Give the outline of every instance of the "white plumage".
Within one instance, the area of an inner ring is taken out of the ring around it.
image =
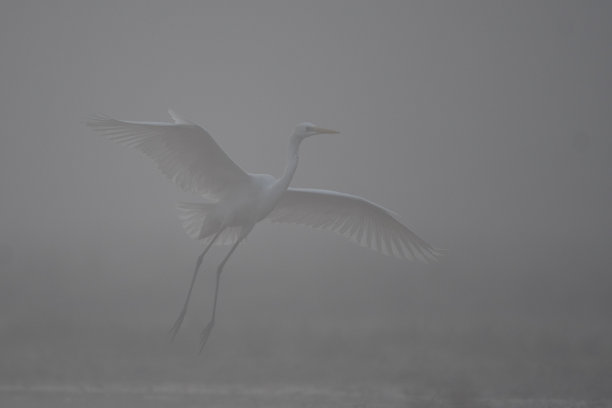
[[[331,134],[339,132],[318,127],[310,123],[302,123],[296,127],[290,140],[289,159],[283,175],[279,179],[269,175],[247,173],[231,160],[204,128],[180,117],[174,111],[168,111],[175,123],[166,123],[121,121],[105,116],[94,116],[88,123],[93,129],[122,144],[136,148],[154,160],[163,174],[186,191],[200,193],[207,201],[202,203],[180,203],[178,207],[185,231],[193,238],[203,240],[206,247],[198,259],[186,300],[179,316],[171,331],[173,337],[177,334],[186,313],[192,289],[204,256],[213,244],[232,244],[231,249],[218,267],[212,317],[202,333],[201,350],[205,345],[214,324],[220,275],[225,264],[238,245],[250,232],[255,224],[266,218],[273,222],[293,223],[336,232],[363,246],[385,254],[407,259],[434,260],[441,254],[399,221],[396,214],[379,205],[357,196],[326,190],[288,188],[298,165],[298,149],[304,138],[319,134]]]
[[[308,226],[313,228],[333,231],[364,247],[379,251],[385,255],[389,255],[410,260],[417,258],[423,261],[434,260],[440,255],[438,251],[397,220],[397,215],[383,207],[357,196],[326,190],[289,188],[267,218],[272,221],[290,223]]]
[[[226,155],[206,130],[199,126],[182,119],[173,112],[169,111],[175,123],[135,122],[121,121],[105,116],[94,116],[88,123],[92,128],[105,134],[112,140],[138,149],[154,160],[163,174],[186,191],[199,193],[205,195],[218,195],[228,188],[248,181],[248,175]]]

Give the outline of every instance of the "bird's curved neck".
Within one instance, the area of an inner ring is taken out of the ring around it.
[[[280,190],[285,191],[289,186],[292,179],[297,168],[298,162],[298,152],[300,144],[302,139],[295,137],[290,138],[289,153],[287,165],[283,174],[277,181],[277,185]]]

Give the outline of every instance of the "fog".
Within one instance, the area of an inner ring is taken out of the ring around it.
[[[458,388],[474,398],[494,396],[584,398],[612,398],[612,275],[612,188],[611,4],[604,1],[309,1],[8,1],[0,5],[0,314],[0,385],[81,384],[332,384],[373,386],[392,384],[406,394],[451,395]],[[90,114],[106,114],[125,120],[167,121],[169,107],[207,128],[227,154],[249,172],[282,174],[290,135],[297,122],[310,121],[342,132],[305,140],[292,186],[331,189],[362,196],[393,210],[424,239],[447,252],[438,263],[404,262],[360,247],[332,233],[289,225],[259,223],[229,262],[223,275],[216,328],[203,354],[198,356],[198,335],[211,313],[214,268],[229,248],[215,246],[205,261],[182,332],[172,344],[167,333],[180,309],[201,244],[185,235],[175,209],[176,201],[198,199],[167,181],[144,154],[107,141],[84,126]]]

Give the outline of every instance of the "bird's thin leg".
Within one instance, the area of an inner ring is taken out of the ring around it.
[[[212,315],[210,320],[203,330],[201,334],[201,341],[200,354],[204,348],[204,347],[207,342],[213,328],[215,320],[219,288],[220,278],[223,268],[225,264],[228,260],[239,244],[246,235],[246,234],[239,238],[219,265],[217,269],[216,279],[216,283],[214,297]]]
[[[187,311],[188,305],[190,298],[196,279],[197,275],[203,259],[205,255],[219,236],[223,230],[220,230],[213,238],[198,258],[197,262],[192,278],[190,286],[188,291],[187,296],[182,309],[177,319],[174,324],[170,330],[171,338],[173,341],[181,326]]]

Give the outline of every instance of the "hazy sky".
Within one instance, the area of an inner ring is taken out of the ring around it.
[[[146,157],[100,138],[83,124],[89,115],[101,113],[128,120],[168,121],[168,107],[205,126],[232,158],[248,171],[279,175],[284,167],[289,135],[296,124],[307,120],[342,132],[336,136],[313,138],[303,144],[294,186],[332,189],[361,195],[395,211],[426,240],[449,251],[445,259],[433,266],[402,262],[356,246],[335,235],[292,226],[260,225],[228,264],[226,313],[231,313],[231,294],[259,287],[252,297],[276,296],[279,303],[296,301],[276,288],[308,288],[324,297],[344,299],[352,306],[360,298],[390,304],[423,288],[436,300],[461,289],[487,300],[486,293],[503,294],[505,284],[520,293],[544,293],[543,299],[603,299],[610,283],[612,228],[612,135],[611,26],[612,6],[606,1],[87,1],[18,1],[4,1],[0,7],[0,240],[1,253],[12,252],[12,269],[23,271],[55,259],[68,276],[43,277],[32,271],[32,285],[64,279],[58,284],[90,289],[92,303],[123,286],[139,288],[134,306],[153,303],[146,291],[156,291],[162,314],[149,319],[168,326],[179,306],[200,246],[183,233],[173,205],[177,200],[192,199],[163,178]]]

